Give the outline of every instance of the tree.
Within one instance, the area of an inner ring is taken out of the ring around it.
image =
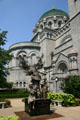
[[[6,50],[2,47],[6,44],[6,38],[7,40],[6,34],[7,36],[7,31],[1,31],[0,34],[0,88],[11,88],[12,86],[12,84],[7,82],[6,78],[9,73],[8,74],[8,69],[7,66],[10,59],[11,61],[12,56],[10,54],[10,50]]]
[[[66,93],[73,94],[76,98],[80,98],[80,76],[74,75],[70,76],[69,76],[64,79],[61,84],[61,89],[64,90],[62,91]]]

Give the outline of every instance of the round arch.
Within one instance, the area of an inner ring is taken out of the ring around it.
[[[66,73],[70,70],[68,70],[68,66],[66,62],[65,61],[61,61],[61,63],[60,61],[57,67],[57,71],[60,71],[62,73]]]
[[[35,51],[31,51],[28,56],[29,56],[29,63],[32,65],[36,64],[38,60],[39,53]]]
[[[27,53],[23,50],[22,50],[18,51],[18,53],[16,55],[16,66],[20,66],[20,65],[22,61],[21,57],[25,57],[24,58],[27,62]]]
[[[44,24],[45,23],[41,22],[40,21],[39,28],[43,30],[44,28]]]
[[[53,22],[52,20],[48,20],[47,25],[48,23],[48,27],[52,28]]]
[[[39,56],[39,52],[35,51],[32,51],[28,54],[29,58],[32,54],[36,54],[34,55]]]
[[[27,56],[27,53],[23,50],[22,50],[18,51],[18,53],[16,55],[17,58],[20,54],[23,54]]]

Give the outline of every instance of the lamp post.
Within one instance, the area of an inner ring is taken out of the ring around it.
[[[56,86],[56,94],[57,92],[57,87],[58,77],[55,78]]]

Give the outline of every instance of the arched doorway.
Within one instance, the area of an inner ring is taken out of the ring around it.
[[[69,71],[66,63],[62,61],[62,62],[59,63],[57,69],[56,74],[55,81],[54,85],[55,83],[55,92],[62,92],[61,87],[60,89],[61,83],[61,81],[68,75]]]

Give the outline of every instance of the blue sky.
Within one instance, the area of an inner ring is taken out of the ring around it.
[[[67,12],[68,12],[67,0],[0,0],[0,27],[2,30],[6,30],[8,31],[7,38],[7,42],[5,46],[5,49],[8,49],[10,45],[11,45],[17,42],[30,41],[32,38],[33,34],[32,32],[35,25],[39,19],[42,14],[47,11],[53,8],[61,9]]]

